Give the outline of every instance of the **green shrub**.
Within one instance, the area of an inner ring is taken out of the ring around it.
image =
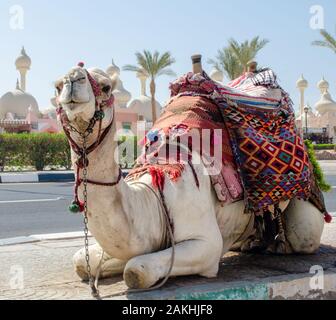
[[[71,156],[69,144],[64,134],[58,134],[39,133],[35,134],[0,134],[0,167],[17,167],[21,168],[26,167],[34,167],[36,170],[41,171],[46,167],[53,167],[71,169]]]
[[[319,144],[315,145],[312,145],[314,150],[318,151],[323,150],[334,150],[336,146],[335,144]]]
[[[326,182],[324,174],[315,156],[314,147],[310,140],[306,140],[305,143],[307,147],[309,157],[312,164],[314,168],[314,174],[317,180],[318,185],[323,192],[330,192],[331,190],[331,186]]]

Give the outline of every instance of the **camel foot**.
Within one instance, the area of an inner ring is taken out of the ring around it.
[[[127,286],[131,289],[145,289],[145,282],[144,277],[142,273],[135,269],[129,269],[125,271],[124,275],[124,279],[126,283]]]

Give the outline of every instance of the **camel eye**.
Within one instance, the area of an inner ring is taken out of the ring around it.
[[[110,92],[111,88],[111,86],[104,86],[102,89],[102,91],[106,94],[108,94]]]

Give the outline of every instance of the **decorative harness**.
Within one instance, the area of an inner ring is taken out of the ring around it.
[[[87,70],[85,70],[94,94],[96,110],[94,115],[84,133],[80,132],[74,127],[70,123],[64,111],[63,107],[59,104],[57,112],[60,118],[63,129],[70,143],[72,151],[78,156],[76,163],[76,180],[74,192],[74,200],[68,209],[73,213],[84,212],[85,210],[85,204],[79,200],[78,191],[79,188],[83,183],[101,186],[112,187],[118,185],[122,177],[122,172],[120,168],[119,175],[115,182],[108,183],[91,180],[86,178],[87,172],[87,168],[89,164],[88,155],[90,154],[98,148],[104,140],[110,131],[113,125],[115,117],[115,110],[113,107],[113,116],[110,124],[102,131],[102,122],[105,116],[103,108],[112,108],[114,102],[114,98],[113,94],[109,99],[99,103],[98,100],[102,93],[98,83],[90,74]],[[98,122],[99,127],[98,130],[98,136],[95,142],[89,147],[86,146],[86,140],[93,132],[94,128]],[[74,132],[80,135],[84,139],[83,147],[80,147],[71,136],[71,132]],[[84,179],[80,178],[80,171],[82,168],[85,177]],[[84,68],[84,63],[79,63],[78,66]]]
[[[95,98],[95,107],[96,109],[93,117],[90,121],[88,126],[85,132],[80,132],[74,127],[70,123],[60,103],[58,101],[58,106],[57,113],[60,118],[63,129],[70,143],[72,151],[77,154],[78,158],[76,162],[76,180],[74,193],[76,197],[68,209],[73,213],[84,212],[85,255],[92,296],[97,299],[100,297],[98,289],[97,278],[96,283],[92,275],[92,272],[90,264],[89,243],[88,214],[88,198],[87,185],[89,184],[110,187],[118,185],[122,177],[122,172],[119,167],[119,175],[117,181],[110,183],[101,182],[87,179],[87,168],[89,164],[88,156],[100,146],[110,131],[113,125],[115,117],[115,110],[113,107],[113,116],[111,122],[102,132],[102,123],[105,116],[104,108],[112,108],[114,102],[114,98],[113,94],[109,99],[99,103],[98,98],[102,95],[102,91],[94,78],[85,70],[93,91]],[[87,139],[92,133],[98,121],[99,126],[97,139],[91,146],[87,147]],[[80,135],[83,140],[83,146],[81,147],[77,144],[71,136],[71,132],[74,132]],[[78,189],[84,183],[84,202],[80,202],[78,195]],[[81,168],[83,171],[83,179],[79,177]],[[79,62],[78,66],[84,69],[84,64]]]

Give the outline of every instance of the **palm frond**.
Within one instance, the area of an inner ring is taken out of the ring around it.
[[[145,74],[151,78],[154,79],[159,76],[164,75],[168,75],[170,76],[175,74],[171,69],[165,69],[175,63],[175,59],[171,56],[170,52],[166,52],[161,55],[157,50],[152,54],[149,50],[145,50],[141,53],[136,51],[136,58],[138,66],[127,65],[123,68],[127,71],[140,72]]]
[[[312,45],[317,46],[328,48],[332,50],[336,53],[336,39],[329,33],[325,30],[321,30],[320,33],[324,39],[325,40],[319,40],[312,42]]]
[[[140,72],[143,72],[143,69],[137,66],[131,65],[125,65],[123,68],[124,71]]]
[[[269,42],[266,38],[261,40],[258,36],[249,41],[247,40],[241,43],[236,40],[232,38],[228,40],[228,45],[222,49],[218,51],[217,55],[215,59],[209,59],[208,63],[218,70],[223,71],[226,76],[230,79],[234,79],[238,77],[243,73],[247,63],[251,60],[255,58],[259,51],[263,49]]]

